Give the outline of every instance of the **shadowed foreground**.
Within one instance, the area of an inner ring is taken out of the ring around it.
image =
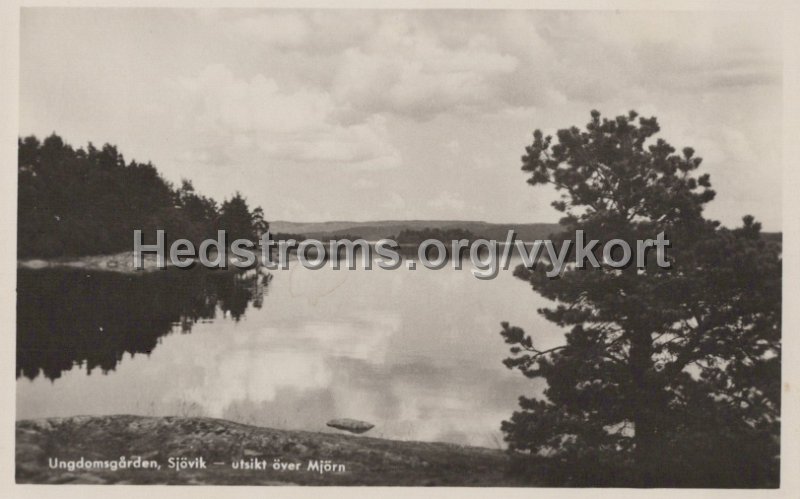
[[[502,451],[440,443],[408,442],[334,434],[277,430],[246,425],[210,418],[148,417],[121,415],[93,417],[85,416],[17,421],[16,426],[16,481],[20,483],[216,484],[381,485],[514,486],[516,482],[506,476],[507,458]],[[118,460],[123,456],[128,460],[136,457],[158,463],[160,469],[53,469],[49,466],[57,457],[62,463],[71,460]],[[173,462],[203,458],[207,469],[169,469],[170,457]],[[232,463],[241,461],[264,464],[264,470],[233,469]],[[329,472],[319,473],[314,462],[331,464]],[[295,468],[272,469],[276,459]]]

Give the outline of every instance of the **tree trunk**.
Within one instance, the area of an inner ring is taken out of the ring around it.
[[[633,335],[630,352],[631,371],[633,392],[633,404],[632,417],[634,425],[634,452],[635,468],[637,472],[635,479],[637,486],[646,487],[655,486],[657,469],[655,461],[657,425],[654,417],[658,410],[659,389],[652,381],[652,340],[649,332],[638,332]]]

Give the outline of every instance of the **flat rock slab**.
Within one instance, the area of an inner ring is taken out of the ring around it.
[[[209,418],[151,417],[121,415],[92,417],[88,416],[17,421],[16,426],[16,482],[21,483],[165,484],[339,485],[472,486],[513,486],[519,484],[506,475],[508,457],[503,451],[441,443],[399,441],[326,433],[276,430]],[[62,469],[49,467],[50,459],[95,461],[128,459],[136,456],[157,463],[161,469]],[[207,465],[204,469],[169,469],[169,460],[189,462],[201,457]],[[231,463],[241,461],[266,463],[266,470],[234,469]],[[329,472],[323,473],[309,468],[309,463],[327,463],[331,465]],[[286,466],[272,467],[278,461]]]
[[[365,433],[374,427],[374,425],[367,422],[345,418],[334,419],[327,422],[326,425],[333,428],[357,434]]]

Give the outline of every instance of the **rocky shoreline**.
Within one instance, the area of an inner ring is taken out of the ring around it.
[[[518,486],[507,474],[508,456],[499,450],[449,444],[390,440],[360,436],[298,431],[288,431],[252,426],[211,418],[116,416],[83,416],[17,421],[16,426],[16,482],[24,483],[155,484],[346,485],[466,486]]]

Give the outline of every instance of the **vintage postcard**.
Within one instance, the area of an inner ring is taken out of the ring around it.
[[[6,25],[10,136],[6,172],[8,251],[3,279],[8,361],[6,498],[53,495],[274,494],[350,494],[340,488],[405,487],[403,494],[471,493],[472,487],[505,488],[492,494],[556,495],[621,494],[735,494],[792,497],[798,467],[794,354],[785,348],[796,325],[798,214],[790,199],[799,187],[788,141],[796,139],[796,56],[785,48],[796,38],[795,9],[788,3],[689,3],[658,7],[643,1],[600,6],[536,4],[327,4],[294,5],[116,4],[14,5]]]

